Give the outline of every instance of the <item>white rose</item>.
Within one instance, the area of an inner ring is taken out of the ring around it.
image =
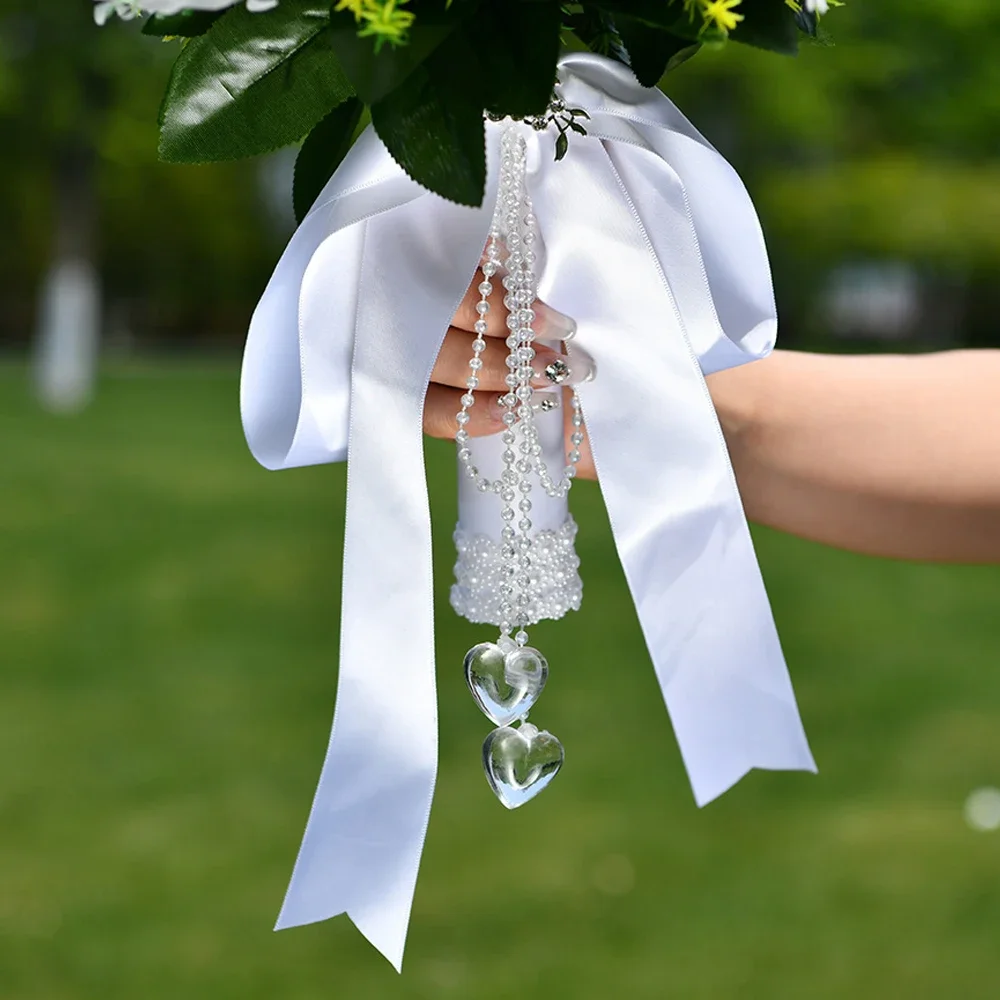
[[[211,11],[219,10],[235,5],[239,0],[96,0],[94,11],[95,21],[102,26],[111,16],[116,15],[127,20],[143,14],[175,14],[188,9]],[[277,5],[278,0],[246,0],[247,9],[256,12],[269,10]]]

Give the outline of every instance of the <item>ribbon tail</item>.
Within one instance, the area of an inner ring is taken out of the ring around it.
[[[798,712],[724,442],[707,388],[667,278],[609,151],[596,139],[573,142],[559,169],[543,177],[535,202],[539,218],[559,220],[547,237],[548,264],[540,295],[555,307],[573,313],[579,321],[577,342],[595,357],[600,377],[579,389],[601,485],[620,557],[697,801],[701,806],[724,792],[752,768],[815,770]],[[679,261],[697,261],[699,254],[682,184],[660,160],[660,176],[656,192],[663,229]],[[682,271],[686,299],[710,294],[703,273]],[[654,159],[654,152],[614,146],[614,158]]]
[[[437,712],[434,658],[431,528],[423,453],[422,413],[424,396],[440,343],[480,258],[490,220],[490,211],[465,209],[427,196],[364,223],[351,381],[340,664],[333,731],[304,837],[277,928],[315,922],[346,912],[365,937],[399,970],[435,784],[437,764]],[[333,260],[306,275],[300,309],[322,299],[324,284],[338,280]],[[305,353],[324,350],[324,325],[318,321],[303,328],[304,370],[310,370]]]

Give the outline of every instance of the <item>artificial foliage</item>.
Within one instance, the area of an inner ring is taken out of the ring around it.
[[[628,65],[643,86],[655,87],[666,74],[704,47],[735,41],[791,56],[802,38],[821,39],[820,13],[827,5],[819,0],[684,0],[604,0],[572,4],[551,0],[294,0],[224,6],[220,9],[190,9],[151,15],[142,26],[145,33],[179,41],[180,49],[160,111],[160,155],[166,161],[190,163],[240,159],[302,142],[295,174],[294,205],[300,219],[339,164],[366,113],[391,155],[412,178],[430,190],[461,204],[480,205],[486,178],[484,116],[528,118],[545,114],[553,97],[558,56],[565,48],[588,49]],[[573,132],[586,131],[583,119],[569,113],[560,126],[558,152],[563,155]],[[141,4],[110,4],[118,14],[139,14]]]

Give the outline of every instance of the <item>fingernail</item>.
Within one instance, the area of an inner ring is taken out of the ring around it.
[[[592,381],[596,374],[596,367],[592,358],[580,348],[573,351],[571,356],[543,350],[538,350],[534,363],[536,374],[532,384],[541,387],[556,385],[575,385]]]
[[[543,340],[571,340],[575,335],[578,328],[575,320],[559,312],[541,301],[537,301],[532,305],[538,321],[535,327],[536,336]]]

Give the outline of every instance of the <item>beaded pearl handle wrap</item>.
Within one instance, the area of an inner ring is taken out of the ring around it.
[[[546,244],[537,290],[541,300],[577,321],[576,343],[594,358],[600,377],[578,389],[616,545],[697,803],[711,801],[753,768],[814,770],[728,458],[703,375],[765,356],[774,343],[776,316],[765,249],[753,205],[735,172],[662,93],[641,88],[625,67],[590,53],[573,53],[560,59],[561,92],[567,106],[586,110],[586,136],[575,135],[558,163],[552,130],[525,132],[527,186]],[[446,329],[480,261],[495,216],[503,122],[485,127],[489,171],[482,209],[463,208],[428,193],[406,177],[370,129],[361,136],[292,239],[253,317],[244,362],[241,399],[247,442],[262,465],[275,469],[348,459],[340,651],[335,720],[316,795],[278,926],[286,927],[347,913],[367,938],[399,968],[437,773],[437,732],[431,530],[422,440],[422,401]],[[496,642],[466,666],[478,699],[498,728],[482,754],[487,775],[516,806],[525,782],[548,780],[559,761],[558,749],[535,725],[507,723],[541,694],[549,669],[542,656]],[[483,495],[484,510],[496,512],[497,496]],[[533,527],[542,525],[540,503],[531,509]]]
[[[526,125],[506,124],[501,140],[498,197],[484,256],[470,369],[457,421],[456,443],[460,469],[459,522],[455,537],[458,554],[451,597],[452,608],[472,622],[497,624],[503,634],[579,608],[583,592],[574,545],[576,526],[569,514],[567,499],[576,472],[583,422],[578,395],[571,395],[572,429],[569,451],[564,446],[561,391],[539,393],[532,387],[536,315],[533,307],[537,296],[538,226],[526,185]],[[507,392],[500,397],[505,428],[499,436],[475,439],[468,434],[469,411],[476,404],[491,295],[496,281],[502,281],[508,313]],[[492,493],[499,501],[492,510],[479,495]],[[554,465],[561,472],[558,481],[550,471]]]

